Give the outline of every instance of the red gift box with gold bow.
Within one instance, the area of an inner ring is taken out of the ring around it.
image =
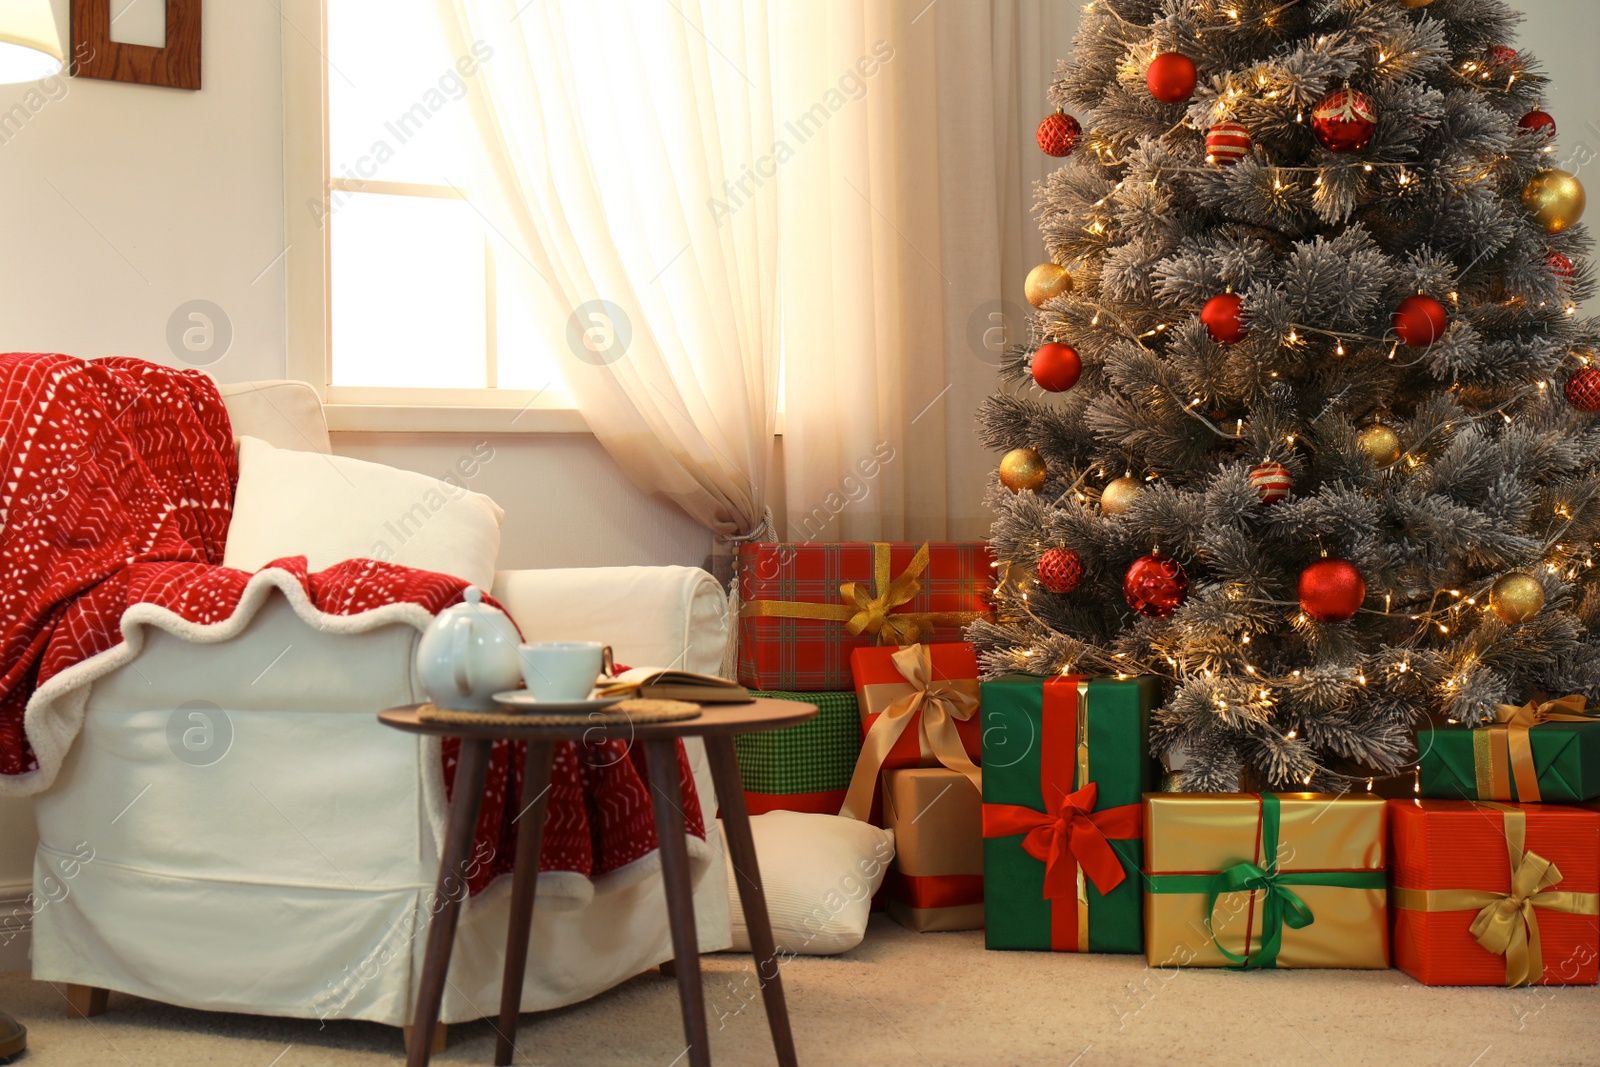
[[[1421,799],[1389,801],[1392,840],[1390,901],[1395,966],[1428,985],[1594,985],[1600,975],[1600,811],[1555,805]]]
[[[738,553],[738,681],[752,689],[808,692],[852,689],[851,653],[858,648],[960,642],[964,625],[990,614],[989,598],[994,584],[993,556],[984,542],[860,542],[821,544],[745,544]]]
[[[862,721],[863,744],[840,815],[881,824],[876,784],[884,770],[924,766],[943,766],[965,776],[981,793],[982,779],[977,764],[981,751],[978,667],[974,646],[965,643],[857,649],[851,655]]]

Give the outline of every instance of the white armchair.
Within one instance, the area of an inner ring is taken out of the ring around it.
[[[56,783],[38,798],[32,974],[38,979],[121,991],[188,1007],[301,1017],[358,1018],[399,1025],[409,1022],[423,955],[423,925],[435,878],[446,810],[437,744],[379,726],[375,711],[420,699],[412,668],[418,631],[398,624],[355,636],[311,630],[276,594],[238,638],[208,645],[153,632],[135,660],[92,685],[82,731]],[[493,591],[530,638],[605,639],[621,662],[717,671],[726,629],[724,596],[708,573],[683,566],[499,572]],[[584,999],[673,956],[661,882],[646,869],[577,888],[571,876],[539,889],[523,1010],[547,1009]],[[441,1019],[454,1023],[497,1013],[510,881],[502,878],[463,907]],[[327,433],[310,389],[292,382],[231,389],[235,431],[304,450],[327,449]],[[728,903],[712,785],[703,749],[696,741],[688,750],[707,820],[708,840],[697,865],[696,912],[703,952],[730,945]]]

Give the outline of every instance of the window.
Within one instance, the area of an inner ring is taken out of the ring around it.
[[[460,57],[449,53],[438,30],[432,0],[387,0],[379,14],[368,0],[290,0],[283,8],[290,289],[290,373],[319,387],[335,429],[582,429],[561,381],[555,348],[539,335],[519,284],[518,253],[463,196],[477,137],[464,86],[492,56],[483,45]]]

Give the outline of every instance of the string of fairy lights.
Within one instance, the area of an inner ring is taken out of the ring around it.
[[[1214,125],[1203,131],[1186,114],[1158,140],[1202,134],[1208,143],[1204,166],[1162,165],[1148,180],[1153,190],[1164,176],[1215,175],[1251,154],[1272,182],[1272,190],[1286,206],[1295,203],[1305,190],[1301,175],[1315,175],[1308,188],[1322,188],[1334,169],[1359,166],[1362,175],[1377,175],[1391,193],[1423,187],[1427,169],[1417,163],[1377,160],[1317,165],[1279,165],[1263,160],[1244,127],[1230,121],[1234,115],[1291,105],[1295,108],[1294,123],[1305,126],[1307,110],[1294,74],[1272,59],[1241,72],[1224,75],[1214,98]],[[1073,673],[1080,663],[1124,677],[1137,673],[1163,675],[1184,683],[1197,676],[1211,680],[1236,669],[1249,697],[1243,702],[1213,693],[1218,711],[1244,711],[1259,728],[1278,730],[1282,741],[1296,742],[1297,728],[1282,729],[1274,721],[1276,691],[1287,695],[1306,680],[1302,668],[1277,678],[1264,675],[1248,651],[1254,636],[1273,633],[1276,623],[1248,614],[1235,646],[1226,653],[1190,650],[1185,643],[1193,628],[1186,623],[1169,639],[1161,635],[1152,640],[1152,653],[1167,666],[1121,651],[1112,652],[1060,633],[1038,616],[1029,602],[1032,582],[1011,575],[1009,566],[1000,575],[997,594],[1010,583],[1021,608],[1040,628],[1070,642],[1077,650],[1061,673]],[[1510,571],[1465,587],[1440,589],[1396,603],[1396,591],[1384,592],[1382,610],[1357,603],[1345,614],[1329,618],[1313,613],[1305,603],[1254,595],[1247,584],[1235,581],[1224,588],[1227,598],[1252,607],[1296,610],[1286,619],[1304,637],[1311,637],[1313,624],[1364,615],[1415,622],[1408,635],[1346,669],[1364,687],[1370,674],[1410,674],[1425,651],[1424,641],[1461,632],[1474,614],[1494,614],[1512,624],[1494,598],[1503,579],[1523,573]],[[1419,291],[1414,315],[1403,324],[1398,311],[1394,329],[1382,336],[1291,322],[1280,327],[1272,352],[1327,352],[1335,358],[1370,358],[1388,348],[1383,359],[1402,371],[1426,360],[1452,314],[1461,312],[1460,291],[1452,288],[1445,304]],[[1412,471],[1426,463],[1440,435],[1457,435],[1464,426],[1495,418],[1512,425],[1522,404],[1547,402],[1553,382],[1546,376],[1477,413],[1458,413],[1404,449],[1393,432],[1374,420],[1357,442],[1383,473]],[[1131,62],[1146,68],[1150,93],[1165,103],[1188,103],[1198,82],[1192,60],[1151,43],[1151,28],[1128,21],[1111,4],[1090,0],[1084,12],[1100,11],[1132,33],[1110,36],[1126,50]],[[1377,123],[1371,101],[1345,84],[1343,90],[1327,94],[1311,109],[1318,141],[1335,154],[1365,148]],[[1594,565],[1594,545],[1569,545],[1567,533],[1597,494],[1593,489],[1555,503],[1536,555],[1548,572],[1572,583]],[[1526,72],[1522,58],[1514,50],[1496,45],[1483,56],[1447,67],[1459,81],[1481,92],[1509,93]],[[1146,342],[1178,327],[1183,320],[1160,322],[1140,331],[1115,310],[1083,295],[1074,300],[1075,312],[1092,312],[1088,327],[1107,330],[1159,360],[1161,352]],[[1199,16],[1212,22],[1197,29],[1201,35],[1256,27],[1273,29],[1274,21],[1304,1],[1289,0],[1247,16],[1239,4],[1224,1],[1197,3]],[[1050,340],[1035,352],[1030,365],[1036,383],[1047,392],[1065,391],[1075,385],[1082,364],[1070,346]],[[1187,401],[1166,382],[1156,382],[1165,400],[1224,440],[1241,441],[1248,437],[1245,418],[1207,411],[1207,396],[1191,395]],[[1558,170],[1545,170],[1523,192],[1524,203],[1549,234],[1559,233],[1577,220],[1570,194],[1564,202],[1547,187],[1534,191],[1534,183],[1553,173],[1576,185],[1576,179]],[[1124,178],[1092,204],[1084,232],[1100,240],[1100,247],[1070,260],[1079,269],[1107,254],[1114,222],[1099,213],[1122,194],[1132,179]],[[1049,474],[1033,449],[1017,449],[1001,465],[1001,481],[1014,491],[1041,488]],[[1247,333],[1238,298],[1228,289],[1230,302],[1211,315],[1218,296],[1202,312],[1201,321],[1219,344],[1237,344]],[[1051,301],[1075,289],[1069,269],[1043,263],[1029,278],[1029,301],[1049,314]],[[1039,146],[1052,155],[1067,155],[1076,147],[1082,133],[1075,120],[1059,111],[1040,125]],[[1419,775],[1420,761],[1389,775],[1352,775],[1327,766],[1306,747],[1313,769],[1302,778],[1307,786],[1317,777],[1373,788],[1375,780]],[[1099,493],[1098,501],[1107,515],[1125,512],[1139,486],[1159,479],[1152,471],[1140,483],[1131,470]],[[1452,670],[1440,671],[1442,696],[1448,698],[1468,684],[1481,656],[1468,644]],[[1080,469],[1053,506],[1073,499],[1085,507],[1098,502],[1088,479],[1106,476],[1102,465]],[[1502,154],[1467,173],[1445,175],[1453,185],[1498,181],[1510,157]],[[1082,146],[1107,168],[1128,166],[1129,159],[1118,159],[1117,142],[1089,133]],[[1525,129],[1544,129],[1554,141],[1554,120],[1538,109],[1521,120]],[[1380,45],[1375,56],[1376,67],[1421,56],[1417,49],[1391,52]],[[1575,399],[1570,378],[1566,390],[1569,402],[1583,410],[1600,410],[1600,369],[1594,369],[1594,408]],[[1548,262],[1561,277],[1572,280],[1571,262],[1552,250]],[[1040,377],[1041,357],[1051,348],[1066,350],[1051,362],[1053,379]],[[1289,449],[1317,447],[1305,434],[1285,433],[1284,446]],[[1529,620],[1544,606],[1542,589],[1536,606],[1513,608],[1516,623]],[[1271,477],[1288,479],[1288,471],[1270,457],[1250,475],[1271,467]],[[1416,358],[1405,363],[1397,359],[1401,346],[1422,350]],[[1175,610],[1147,611],[1129,596],[1130,606],[1161,619]],[[1573,358],[1586,373],[1592,360],[1587,353],[1573,352]],[[1411,8],[1427,7],[1433,0],[1393,0]],[[1561,313],[1570,318],[1578,309],[1568,298]],[[1027,452],[1032,454],[1007,469],[1016,454]],[[1264,368],[1269,380],[1279,378],[1279,370]],[[1515,295],[1503,302],[1509,307],[1522,303]],[[1556,150],[1552,142],[1541,149],[1546,156]],[[1315,42],[1319,48],[1328,44],[1326,35]],[[1255,351],[1268,347],[1256,337]],[[1115,512],[1110,494],[1118,489]],[[1061,316],[1058,329],[1071,325]],[[1384,431],[1367,440],[1372,429]],[[1368,595],[1362,583],[1360,601]]]

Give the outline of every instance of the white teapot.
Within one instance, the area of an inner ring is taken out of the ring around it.
[[[424,688],[433,704],[441,709],[487,711],[495,707],[492,697],[496,693],[517,688],[522,680],[518,650],[520,638],[511,620],[496,608],[482,604],[482,592],[471,585],[464,592],[464,602],[439,612],[422,637],[418,647],[417,668]]]

